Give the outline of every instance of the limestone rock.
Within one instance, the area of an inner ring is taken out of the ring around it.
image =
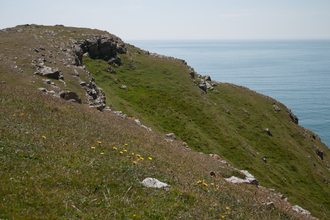
[[[244,174],[246,177],[247,178],[243,179],[233,176],[229,178],[225,178],[226,181],[233,183],[246,183],[255,185],[259,185],[259,183],[257,179],[251,174],[248,171],[244,170],[240,170],[240,172]]]
[[[166,135],[166,136],[171,138],[176,139],[176,137],[174,133],[169,133],[167,134]]]
[[[311,213],[307,210],[306,210],[301,207],[297,205],[296,205],[292,207],[293,210],[301,214],[306,215],[310,215]]]
[[[119,88],[127,90],[128,89],[126,85],[121,85],[121,87]]]
[[[168,189],[169,189],[170,185],[169,185],[158,180],[154,178],[148,178],[144,179],[141,183],[143,185],[147,187],[159,188]]]
[[[40,74],[46,77],[54,79],[59,79],[61,74],[59,69],[54,69],[50,67],[45,66],[43,65],[39,70]]]

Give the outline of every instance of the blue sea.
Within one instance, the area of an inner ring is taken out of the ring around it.
[[[328,147],[330,144],[330,40],[221,40],[173,41],[158,40],[150,41],[140,41],[129,41],[128,43],[151,52],[183,59],[201,75],[210,75],[212,80],[231,83],[244,86],[259,93],[267,95],[285,104],[299,119],[299,125],[309,129],[316,133]]]

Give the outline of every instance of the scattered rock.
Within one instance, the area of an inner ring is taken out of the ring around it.
[[[211,178],[212,177],[216,177],[216,175],[214,171],[210,171]]]
[[[171,185],[169,185],[158,180],[154,178],[148,178],[144,179],[141,183],[143,185],[147,187],[160,188],[162,188],[168,190],[170,186]]]
[[[250,116],[250,113],[244,108],[243,107],[243,111]]]
[[[42,81],[46,84],[51,84],[51,80],[47,79],[45,79]]]
[[[2,81],[2,84],[6,84],[6,82],[4,81]]]
[[[115,65],[113,64],[121,65],[122,63],[121,57],[118,55],[114,56],[116,57],[111,58],[108,62],[109,65]]]
[[[174,133],[169,133],[167,134],[166,135],[166,136],[171,138],[176,139],[176,137]]]
[[[276,112],[277,111],[281,111],[281,110],[278,106],[274,105],[273,106]]]
[[[243,179],[233,176],[229,178],[225,178],[226,181],[233,183],[246,183],[254,185],[257,185],[258,187],[259,183],[258,180],[251,174],[247,171],[245,170],[240,170],[241,174],[242,172],[246,177],[247,178]]]
[[[205,81],[211,81],[211,77],[208,75],[205,76]]]
[[[198,86],[199,88],[205,92],[207,92],[207,88],[206,83],[200,83]]]
[[[75,92],[67,91],[63,91],[65,92],[61,92],[60,97],[66,100],[69,100],[74,99],[76,102],[81,104],[81,99],[78,98],[78,96]]]
[[[266,158],[262,158],[262,159],[266,164],[267,162]]]
[[[194,79],[195,77],[195,71],[194,73],[193,71],[189,73],[192,78]]]
[[[44,92],[48,92],[49,91],[45,88],[39,88],[37,89]]]
[[[311,213],[307,210],[306,210],[301,207],[297,205],[296,205],[292,207],[293,210],[299,213],[304,215],[308,215],[308,217]]]
[[[269,136],[273,136],[269,129],[267,128],[266,127],[265,131]]]
[[[121,87],[119,88],[127,90],[128,89],[126,85],[121,85]]]
[[[323,151],[318,149],[316,149],[316,153],[319,157],[322,161],[323,159]]]
[[[269,208],[274,208],[275,206],[273,202],[270,202],[265,205]]]
[[[40,69],[39,67],[39,72],[41,73],[38,73],[46,77],[54,79],[60,79],[60,76],[61,74],[59,69],[54,69],[50,67],[45,66],[43,65]]]

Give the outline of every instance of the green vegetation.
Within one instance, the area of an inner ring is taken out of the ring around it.
[[[193,84],[200,82],[196,74],[193,80],[184,62],[171,58],[157,57],[128,44],[126,54],[121,54],[122,66],[111,65],[116,73],[106,72],[109,65],[105,60],[83,57],[83,64],[106,94],[108,104],[113,110],[122,111],[129,116],[137,118],[145,125],[152,128],[154,132],[150,132],[128,119],[123,119],[108,112],[103,113],[79,104],[71,103],[37,92],[37,87],[52,87],[41,82],[44,77],[33,75],[35,70],[30,60],[50,50],[66,62],[66,43],[73,40],[89,39],[95,34],[102,35],[107,33],[95,30],[60,27],[21,26],[0,33],[0,71],[1,81],[7,81],[0,88],[0,159],[2,166],[0,173],[2,186],[0,193],[0,218],[25,218],[144,219],[175,219],[180,217],[184,219],[218,219],[222,217],[233,219],[280,219],[303,218],[292,211],[289,205],[269,191],[249,185],[236,185],[225,182],[223,178],[241,174],[204,154],[217,154],[235,167],[247,170],[259,180],[260,185],[273,189],[284,194],[292,205],[296,204],[308,210],[316,217],[326,220],[330,214],[330,187],[326,180],[330,180],[329,151],[316,134],[291,122],[288,109],[282,103],[243,87],[225,83],[217,83],[216,90],[205,93]],[[84,99],[85,91],[79,84],[72,67],[63,62],[47,57],[47,61],[56,61],[56,67],[61,69],[64,76],[65,85],[60,80],[54,80],[60,89],[74,91]],[[171,190],[147,189],[139,184],[145,177],[153,177],[171,185]],[[165,133],[174,132],[179,141],[164,143]],[[44,45],[46,50],[35,55],[32,49]],[[80,79],[87,81],[88,77],[79,69]],[[276,208],[268,208],[265,203],[274,201]],[[218,174],[213,179],[208,173],[212,170]],[[183,141],[187,143],[192,152],[181,145]],[[282,111],[275,111],[274,102]],[[316,154],[323,151],[323,160]],[[270,130],[272,136],[265,132],[266,127]],[[128,89],[120,89],[121,85],[126,85]]]

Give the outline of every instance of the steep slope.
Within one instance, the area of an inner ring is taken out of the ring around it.
[[[234,166],[247,170],[259,179],[260,185],[272,188],[288,197],[290,202],[307,209],[316,217],[326,219],[330,214],[330,188],[328,182],[330,178],[329,161],[330,151],[314,133],[296,124],[297,120],[290,110],[278,101],[254,92],[246,88],[224,83],[209,81],[195,72],[184,61],[147,52],[128,44],[124,45],[120,39],[105,32],[94,30],[62,27],[64,26],[47,27],[32,25],[28,25],[0,31],[0,44],[1,80],[12,86],[21,86],[35,90],[40,87],[45,87],[49,93],[59,97],[63,90],[74,91],[83,102],[102,110],[109,107],[113,110],[122,111],[129,116],[139,118],[142,123],[156,131],[164,133],[174,132],[177,137],[188,144],[195,151],[217,154]],[[42,74],[45,66],[58,69],[63,78],[51,79],[50,84]]]

